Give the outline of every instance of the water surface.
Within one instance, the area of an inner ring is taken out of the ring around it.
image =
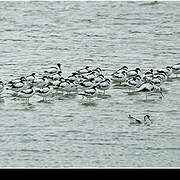
[[[113,86],[107,91],[106,96],[100,95],[90,102],[84,102],[79,95],[69,96],[60,95],[52,97],[47,103],[42,102],[40,97],[34,95],[30,100],[30,104],[26,104],[24,100],[11,96],[6,89],[0,98],[0,167],[50,167],[54,168],[69,167],[180,167],[180,161],[180,130],[180,108],[180,79],[173,78],[162,85],[168,91],[161,100],[159,94],[149,96],[146,102],[144,94],[128,94],[126,89],[119,87]],[[162,68],[179,62],[180,53],[180,2],[161,2],[157,3],[145,2],[92,2],[0,2],[0,21],[1,25],[0,34],[0,52],[1,56],[0,65],[0,79],[5,82],[13,78],[28,74],[32,72],[42,72],[45,68],[60,62],[63,69],[63,75],[67,76],[73,71],[88,65],[93,68],[98,66],[102,68],[107,78],[115,70],[125,65],[131,68],[139,67],[143,70],[151,68]],[[150,114],[153,121],[152,126],[143,126],[129,125],[128,113],[140,119],[146,114]]]

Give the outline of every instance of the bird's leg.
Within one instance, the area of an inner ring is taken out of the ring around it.
[[[162,92],[161,91],[160,93],[163,98],[164,96]]]
[[[105,94],[105,89],[103,94],[104,96]]]

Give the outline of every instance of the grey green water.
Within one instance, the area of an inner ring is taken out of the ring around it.
[[[179,78],[173,78],[162,85],[167,91],[161,100],[159,94],[149,96],[146,102],[144,94],[129,95],[126,89],[114,86],[109,89],[106,96],[99,96],[89,103],[84,103],[79,95],[72,96],[62,95],[51,97],[47,103],[42,102],[40,97],[35,95],[30,100],[29,106],[24,100],[11,96],[5,89],[0,98],[0,167],[37,167],[41,168],[84,167],[180,167],[180,82]],[[151,68],[162,68],[168,65],[179,63],[180,59],[180,2],[161,2],[157,3],[145,2],[88,2],[0,2],[0,79],[5,82],[11,79],[34,72],[41,72],[46,68],[60,62],[65,76],[78,69],[87,65],[93,68],[98,66],[104,69],[104,73],[107,77],[115,70],[125,65],[132,69],[138,67],[144,70]],[[146,114],[150,114],[153,122],[150,126],[144,126],[130,125],[128,119],[128,113],[140,119]]]

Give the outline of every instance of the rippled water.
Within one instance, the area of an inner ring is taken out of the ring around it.
[[[51,167],[56,168],[65,167],[180,167],[180,96],[179,92],[180,86],[179,78],[173,78],[162,85],[167,91],[161,100],[159,94],[149,96],[148,101],[144,101],[144,94],[128,94],[126,89],[115,86],[108,90],[106,96],[99,95],[90,103],[82,102],[81,96],[75,95],[70,96],[64,95],[54,96],[46,103],[42,102],[40,97],[34,95],[30,100],[29,106],[24,100],[12,96],[6,91],[1,95],[0,102],[0,167]],[[0,34],[0,79],[5,82],[13,78],[28,74],[32,72],[41,72],[46,68],[59,62],[62,63],[64,76],[68,75],[73,71],[88,65],[93,68],[98,66],[105,70],[104,74],[108,76],[115,70],[125,65],[131,68],[139,67],[145,70],[151,68],[159,68],[179,62],[180,52],[180,2],[161,2],[157,3],[147,2],[92,2],[0,2],[0,21],[1,25]],[[140,119],[146,114],[150,114],[153,121],[152,126],[144,126],[130,125],[128,119],[128,113]]]

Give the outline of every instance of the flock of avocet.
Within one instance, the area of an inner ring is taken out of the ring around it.
[[[32,74],[14,79],[6,83],[0,82],[0,94],[3,93],[4,87],[7,86],[6,90],[7,89],[17,94],[17,96],[25,98],[29,104],[29,98],[36,94],[37,95],[43,97],[43,101],[44,100],[53,93],[63,92],[70,93],[77,93],[88,98],[94,98],[97,94],[97,89],[104,92],[110,88],[112,83],[118,84],[122,86],[128,87],[129,91],[132,90],[135,92],[146,92],[146,100],[147,98],[147,92],[158,92],[162,94],[161,84],[165,81],[170,77],[172,73],[177,75],[180,74],[180,63],[174,65],[165,67],[166,68],[154,70],[150,69],[140,76],[141,69],[137,68],[133,70],[129,70],[127,66],[122,67],[111,74],[111,78],[108,78],[103,75],[102,69],[98,67],[94,69],[92,69],[88,66],[71,73],[67,78],[62,77],[62,73],[61,64],[57,64],[57,66],[46,69],[41,77],[37,73],[33,72]]]
[[[134,92],[146,92],[146,101],[147,99],[147,93],[156,92],[160,93],[163,97],[162,91],[161,84],[167,80],[172,74],[176,74],[176,78],[180,72],[180,63],[160,69],[155,70],[151,69],[147,71],[142,74],[140,68],[130,69],[126,66],[124,66],[112,73],[109,78],[105,77],[101,68],[99,67],[92,69],[88,66],[71,73],[66,79],[62,75],[62,71],[61,64],[58,63],[57,66],[51,67],[44,70],[42,74],[33,72],[32,74],[14,79],[10,81],[5,83],[0,80],[0,94],[2,94],[5,88],[11,92],[15,93],[17,97],[25,98],[27,103],[29,103],[29,100],[32,96],[37,95],[43,97],[43,101],[46,101],[46,97],[47,97],[53,94],[64,93],[76,93],[84,97],[91,98],[96,97],[100,90],[105,94],[105,91],[109,89],[113,83],[117,85],[123,86]],[[129,116],[132,122],[133,118],[134,117]]]

